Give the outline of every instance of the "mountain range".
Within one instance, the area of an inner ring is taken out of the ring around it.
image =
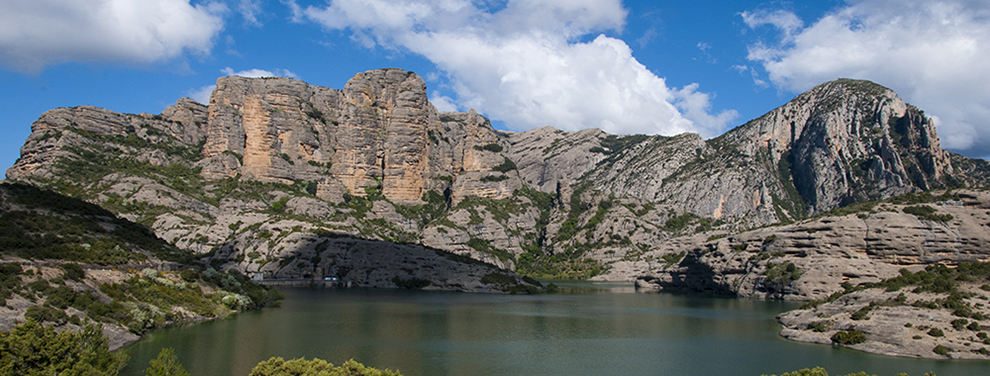
[[[204,255],[212,266],[269,278],[340,277],[361,285],[391,286],[393,279],[429,279],[437,286],[462,286],[464,281],[445,283],[424,273],[407,249],[435,249],[461,255],[534,277],[661,281],[691,252],[722,242],[733,248],[748,230],[809,220],[839,208],[935,189],[988,186],[990,164],[942,150],[932,119],[884,87],[868,81],[841,79],[820,85],[768,113],[708,141],[693,133],[672,136],[612,135],[593,129],[569,133],[548,127],[517,133],[495,130],[488,119],[474,112],[439,112],[427,99],[425,81],[413,72],[384,68],[356,74],[341,90],[311,85],[291,78],[220,78],[207,106],[183,97],[160,114],[124,114],[87,106],[54,109],[40,115],[7,178],[91,202],[147,227],[172,245]],[[364,276],[354,272],[353,247],[380,250],[365,258]],[[986,252],[975,251],[935,260],[947,263],[986,258]],[[818,293],[800,292],[787,296],[804,300],[840,288],[832,284]],[[377,274],[373,265],[396,258],[402,262]],[[666,286],[696,289],[695,285],[670,282]],[[867,257],[869,262],[891,263]]]

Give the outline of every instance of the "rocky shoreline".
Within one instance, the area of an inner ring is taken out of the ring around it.
[[[935,276],[935,282],[928,285],[900,287],[898,279],[886,280],[884,286],[861,289],[855,289],[826,301],[812,301],[798,309],[779,314],[776,319],[784,326],[779,335],[793,341],[838,345],[865,352],[891,356],[937,359],[971,359],[990,360],[990,342],[986,320],[990,315],[990,288],[980,276],[976,276],[977,283],[959,282],[951,287],[944,282],[956,276],[944,266],[928,268],[915,274],[927,278]],[[939,281],[937,274],[950,276]],[[971,279],[967,276],[959,279]]]

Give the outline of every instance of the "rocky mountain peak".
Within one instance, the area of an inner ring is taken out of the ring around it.
[[[821,212],[853,202],[879,199],[910,192],[958,184],[950,178],[952,168],[948,153],[941,149],[933,121],[916,108],[907,104],[890,89],[868,81],[847,79],[840,79],[819,85],[769,113],[721,136],[727,143],[739,145],[749,153],[768,152],[770,160],[778,165],[782,180],[789,180],[799,195],[808,214]]]

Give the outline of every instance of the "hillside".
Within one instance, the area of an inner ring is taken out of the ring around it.
[[[25,185],[0,183],[0,225],[4,230],[0,237],[0,301],[5,308],[0,310],[0,330],[11,330],[16,322],[31,319],[75,331],[89,323],[102,323],[111,348],[119,348],[150,329],[181,322],[206,320],[227,315],[235,311],[259,308],[276,304],[282,298],[275,290],[256,285],[236,271],[225,273],[209,268],[201,274],[194,261],[194,255],[166,243],[142,226],[118,218],[98,206]]]

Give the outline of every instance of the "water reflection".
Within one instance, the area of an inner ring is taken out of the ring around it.
[[[834,375],[862,371],[884,375],[906,372],[919,376],[930,370],[944,376],[986,373],[988,363],[916,360],[876,356],[830,347],[789,342],[778,337],[779,326],[773,319],[777,313],[796,307],[791,303],[724,298],[684,294],[639,294],[628,284],[556,281],[563,291],[557,295],[517,296],[436,292],[351,289],[283,289],[288,298],[281,308],[245,313],[224,320],[158,331],[126,350],[133,359],[121,375],[139,375],[162,347],[174,347],[182,362],[193,375],[247,375],[255,364],[272,356],[322,358],[337,364],[352,358],[373,367],[397,369],[406,375],[652,375],[769,374],[822,365]]]

